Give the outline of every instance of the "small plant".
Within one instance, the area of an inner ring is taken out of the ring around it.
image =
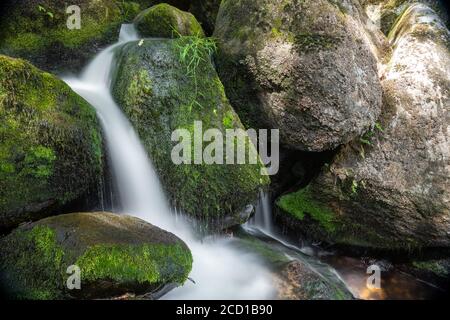
[[[355,180],[353,180],[352,183],[351,187],[352,195],[356,195],[358,191],[358,186],[359,186],[357,181]]]
[[[180,62],[186,65],[188,75],[195,77],[198,68],[201,62],[208,62],[212,54],[216,53],[217,47],[215,39],[211,38],[204,38],[199,35],[189,36],[182,36],[175,30],[172,31],[177,34],[179,38],[177,45],[177,47],[179,50],[179,56]]]
[[[363,135],[360,139],[360,141],[362,144],[371,146],[372,145],[372,141],[371,140],[374,134],[374,132],[373,131],[369,131]]]
[[[42,12],[48,16],[52,19],[54,18],[54,14],[50,11],[48,10],[44,7],[40,5],[38,5],[38,8],[39,12]]]
[[[381,132],[384,132],[384,127],[383,129],[382,125],[378,122],[375,123],[375,128]]]
[[[194,92],[194,97],[189,106],[191,110],[194,105],[196,105],[202,108],[202,106],[198,101],[198,97],[202,95],[198,91],[198,69],[201,63],[209,63],[212,55],[217,51],[217,46],[214,38],[205,38],[198,34],[193,36],[182,36],[177,30],[173,29],[173,31],[179,38],[177,41],[176,46],[179,52],[179,61],[186,66],[186,73],[188,76],[193,78],[195,87]]]

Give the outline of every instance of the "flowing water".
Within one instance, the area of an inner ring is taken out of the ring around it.
[[[194,262],[190,276],[192,280],[166,294],[162,299],[267,299],[276,298],[277,294],[273,279],[273,270],[270,270],[270,264],[250,249],[242,250],[240,237],[226,237],[218,236],[202,239],[198,239],[188,222],[179,215],[175,215],[169,205],[152,164],[137,134],[112,97],[110,89],[114,64],[115,51],[126,42],[137,40],[138,37],[132,25],[123,25],[118,43],[111,46],[98,54],[79,77],[69,77],[64,80],[80,95],[95,107],[103,129],[112,165],[113,175],[116,181],[123,212],[138,217],[175,234],[186,242],[192,252]],[[348,280],[348,274],[344,272],[337,273],[335,269],[315,258],[311,258],[311,249],[307,247],[299,248],[281,239],[273,226],[270,199],[269,194],[261,193],[260,202],[255,217],[241,229],[241,233],[245,237],[252,237],[258,240],[272,250],[278,251],[290,260],[301,260],[337,286],[346,288],[340,274],[344,274],[351,290],[358,296],[358,287]],[[349,268],[340,268],[345,271]]]
[[[260,203],[257,209],[256,216],[243,226],[245,232],[264,241],[266,245],[276,250],[285,254],[292,260],[299,260],[309,265],[311,269],[319,273],[335,286],[342,289],[342,283],[346,288],[355,298],[367,300],[418,299],[424,299],[441,298],[446,295],[444,291],[426,282],[412,276],[395,268],[391,268],[382,272],[381,283],[381,288],[378,289],[366,286],[368,277],[367,268],[370,265],[362,259],[335,254],[324,250],[313,245],[308,246],[304,244],[300,247],[291,243],[287,240],[280,236],[281,232],[274,227],[269,194],[262,194]]]
[[[119,194],[124,213],[136,216],[164,229],[172,232],[184,240],[192,251],[194,263],[190,276],[195,282],[187,281],[184,286],[177,288],[163,298],[169,299],[265,299],[274,297],[274,292],[270,277],[256,255],[248,254],[243,254],[235,249],[232,244],[234,239],[216,237],[208,239],[198,240],[187,223],[182,219],[177,219],[170,208],[152,164],[147,154],[131,124],[114,101],[110,92],[112,70],[114,63],[114,53],[124,43],[139,39],[131,26],[123,25],[119,42],[102,51],[88,66],[79,78],[66,78],[65,81],[79,94],[95,107],[103,128],[112,164],[113,173],[119,187]]]

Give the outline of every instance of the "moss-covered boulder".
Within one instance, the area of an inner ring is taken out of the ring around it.
[[[172,149],[178,142],[171,142],[172,132],[177,129],[186,129],[191,135],[191,148],[193,155],[195,121],[202,121],[203,131],[216,127],[225,139],[225,129],[243,129],[242,124],[227,100],[223,87],[211,63],[209,54],[214,46],[211,39],[196,37],[183,37],[176,39],[146,39],[143,43],[135,42],[124,45],[119,55],[117,75],[113,85],[113,94],[136,129],[156,168],[163,184],[174,206],[188,214],[208,222],[209,226],[216,225],[221,227],[240,223],[248,219],[248,211],[242,219],[241,214],[248,205],[254,203],[258,196],[259,189],[268,183],[268,177],[263,175],[262,164],[257,164],[194,164],[194,157],[190,158],[192,164],[174,164],[171,157]],[[246,152],[256,152],[245,133]],[[203,143],[203,150],[210,143]]]
[[[218,13],[221,2],[221,0],[190,0],[191,4],[189,10],[200,22],[203,28],[208,35],[210,35],[214,32],[216,18]]]
[[[100,180],[102,171],[102,143],[100,129],[94,109],[90,105],[77,95],[63,82],[52,75],[41,71],[25,61],[0,55],[0,228],[10,228],[24,221],[33,220],[50,214],[93,190]]]
[[[73,71],[79,71],[96,52],[106,45],[116,42],[121,23],[128,18],[122,15],[125,11],[113,0],[74,0],[67,3],[49,0],[21,0],[17,1],[7,0],[0,24],[0,53],[11,56],[27,59],[37,66],[45,70],[54,72]],[[72,14],[65,11],[69,5],[76,5],[80,7],[81,21],[81,28],[70,30],[67,26],[68,19]]]
[[[321,0],[317,1],[225,0],[221,3],[214,34],[219,40],[219,49],[217,61],[218,72],[231,102],[247,127],[280,129],[281,142],[291,149],[307,151],[322,151],[332,149],[357,137],[374,124],[380,112],[382,96],[375,55],[371,49],[373,45],[361,26],[363,22],[339,1]],[[358,1],[352,1],[356,6]]]
[[[203,29],[196,19],[191,13],[180,10],[166,3],[161,3],[141,12],[136,18],[134,23],[141,37],[172,38],[183,36],[188,36],[193,35],[204,36]]]
[[[109,298],[127,293],[136,294],[155,293],[165,286],[184,283],[191,269],[192,257],[189,248],[177,237],[142,220],[133,217],[102,212],[96,213],[75,213],[47,218],[34,223],[22,226],[0,240],[0,273],[2,288],[10,298],[31,299]],[[73,267],[67,271],[70,266],[79,267],[80,289],[69,289],[67,283],[70,276],[74,274]]]
[[[393,56],[386,68],[383,83],[385,100],[382,116],[374,129],[339,151],[332,164],[324,169],[317,179],[306,189],[282,197],[277,203],[295,228],[315,238],[338,243],[384,249],[419,249],[425,247],[450,247],[450,143],[449,130],[450,98],[450,33],[433,10],[422,4],[415,4],[408,7],[391,32],[390,40],[394,47]]]

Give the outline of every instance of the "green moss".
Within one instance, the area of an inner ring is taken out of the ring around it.
[[[25,207],[50,200],[57,205],[62,205],[77,198],[97,182],[102,170],[102,143],[99,125],[93,108],[77,95],[64,83],[52,75],[40,71],[23,60],[10,58],[0,55],[0,71],[2,75],[0,82],[0,187],[0,225],[6,227],[30,219],[28,212],[23,212]]]
[[[159,284],[164,283],[184,283],[191,269],[192,261],[192,257],[188,249],[179,245],[155,245],[141,245],[137,246],[125,245],[98,245],[91,247],[77,260],[77,264],[82,271],[82,281],[92,282],[103,279],[110,279],[124,283],[137,281],[139,283]]]
[[[54,299],[60,297],[60,291],[64,284],[63,273],[66,270],[62,270],[64,254],[62,247],[57,244],[55,231],[45,226],[36,226],[28,231],[16,231],[12,236],[2,240],[1,262],[0,266],[2,278],[2,285],[10,290],[10,294],[16,298],[21,299]]]
[[[135,22],[136,27],[140,34],[145,37],[154,37],[173,38],[183,36],[196,35],[204,38],[204,33],[201,26],[192,14],[180,10],[166,3],[161,3],[150,8],[144,11],[137,16]]]
[[[25,170],[29,170],[32,175],[37,178],[46,178],[50,177],[53,173],[53,165],[56,157],[53,150],[41,145],[36,147],[31,147],[30,153],[25,156],[24,165],[25,163]]]
[[[414,261],[412,265],[413,265],[413,267],[418,269],[431,272],[437,275],[438,276],[448,278],[449,274],[450,276],[450,271],[448,267],[441,263],[441,261],[437,260],[432,260],[430,261]]]
[[[141,5],[138,3],[133,1],[117,0],[116,1],[116,2],[121,11],[121,15],[123,18],[125,22],[130,22],[138,15],[141,10]]]
[[[335,216],[332,210],[328,208],[324,205],[316,202],[313,198],[308,187],[295,193],[289,194],[281,197],[277,203],[278,206],[296,219],[303,220],[306,214],[315,220],[329,233],[333,233],[337,230],[337,226],[335,222]]]
[[[277,248],[272,248],[269,244],[262,241],[256,238],[250,237],[245,237],[243,238],[240,237],[238,245],[244,247],[245,250],[250,250],[254,252],[262,258],[265,262],[270,264],[274,269],[289,262],[290,258],[285,254]]]
[[[231,129],[233,128],[233,124],[235,116],[231,111],[225,114],[225,116],[222,121],[223,125],[226,129]]]
[[[328,50],[336,48],[337,44],[341,41],[338,37],[324,35],[300,33],[295,35],[294,39],[294,43],[299,50],[305,52],[313,52],[323,50]]]
[[[0,53],[12,56],[25,58],[42,67],[53,67],[57,66],[64,68],[64,64],[79,62],[75,60],[85,58],[88,52],[92,51],[95,46],[101,46],[115,41],[119,32],[120,24],[127,19],[122,14],[121,10],[114,0],[100,0],[96,1],[84,0],[77,0],[74,4],[80,6],[82,28],[71,30],[66,26],[69,15],[65,12],[66,6],[54,2],[46,1],[40,3],[41,11],[34,1],[23,3],[19,6],[11,6],[7,13],[8,19],[3,19],[0,23]],[[53,65],[48,66],[49,56]],[[63,56],[65,60],[58,60]],[[68,59],[73,59],[69,63]]]

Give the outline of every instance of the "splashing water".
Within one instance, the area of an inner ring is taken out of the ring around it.
[[[104,131],[109,153],[112,161],[112,169],[118,186],[120,198],[124,213],[133,215],[174,233],[186,242],[192,252],[194,263],[190,276],[196,283],[187,281],[184,286],[175,289],[162,298],[171,299],[266,299],[274,297],[274,290],[269,272],[265,269],[256,256],[243,254],[231,246],[233,239],[218,237],[206,239],[202,242],[196,239],[194,234],[188,223],[183,219],[176,219],[169,206],[156,173],[146,152],[132,126],[113,99],[110,91],[115,51],[126,42],[137,40],[138,37],[132,25],[123,25],[118,43],[107,48],[96,56],[79,78],[65,78],[65,82],[75,91],[89,102],[96,110]]]

